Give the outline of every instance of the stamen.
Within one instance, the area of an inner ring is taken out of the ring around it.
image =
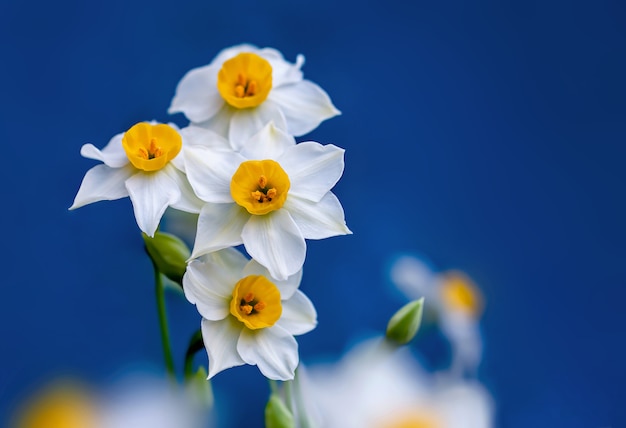
[[[143,148],[139,148],[137,152],[137,156],[138,156],[143,159],[149,159],[149,155],[147,151]]]
[[[240,72],[237,77],[237,84],[240,86],[245,87],[246,82],[246,78],[244,74]]]
[[[260,202],[261,202],[262,199],[264,195],[263,194],[263,193],[257,190],[257,191],[251,193],[252,198]]]
[[[248,85],[246,89],[246,96],[253,96],[256,94],[257,90],[257,84],[255,80],[248,82]]]
[[[263,189],[265,188],[267,184],[267,180],[266,176],[262,175],[261,175],[258,182],[261,189]]]
[[[267,199],[271,201],[272,199],[276,197],[277,191],[275,188],[272,188],[268,190],[266,194]]]
[[[156,145],[156,138],[155,140],[154,138],[150,140],[150,145],[148,151],[148,159],[152,159],[156,157],[162,156],[162,152],[161,148]]]
[[[266,306],[266,304],[264,302],[260,301],[254,305],[254,310],[258,312],[262,311]]]
[[[241,305],[239,308],[241,312],[245,313],[246,315],[250,315],[251,311],[252,313],[253,307],[250,305]]]
[[[244,301],[247,303],[249,303],[253,301],[254,299],[254,295],[251,291],[244,296]]]
[[[243,85],[236,85],[235,88],[235,96],[239,98],[243,98],[245,95],[245,89]]]

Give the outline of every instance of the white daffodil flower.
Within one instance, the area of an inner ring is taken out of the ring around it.
[[[276,380],[293,380],[295,370],[299,363],[298,346],[294,336],[306,333],[314,329],[317,323],[315,308],[309,299],[297,289],[301,281],[302,271],[297,272],[283,281],[273,278],[268,271],[254,260],[248,261],[244,255],[235,249],[228,248],[191,261],[183,278],[183,287],[187,299],[196,306],[203,319],[201,326],[203,339],[209,358],[209,378],[228,368],[245,364],[256,365],[265,377]]]
[[[402,255],[395,260],[391,268],[390,274],[391,280],[409,299],[424,297],[427,309],[432,310],[441,330],[450,342],[452,347],[452,371],[461,375],[467,374],[474,375],[481,361],[483,348],[480,327],[480,319],[484,306],[484,300],[481,291],[466,274],[455,270],[436,272],[423,260],[413,255]]]
[[[162,124],[154,122],[140,122],[131,127],[128,131],[115,135],[101,151],[91,144],[84,144],[80,152],[83,157],[97,160],[103,162],[87,171],[70,210],[103,200],[114,200],[129,196],[132,202],[135,216],[139,228],[149,236],[153,236],[165,211],[169,207],[192,213],[198,213],[202,205],[190,186],[184,173],[184,164],[181,152],[183,145],[183,138],[174,124]]]
[[[191,259],[213,251],[242,244],[250,256],[267,268],[273,277],[283,280],[299,271],[303,265],[306,253],[305,239],[319,239],[351,233],[345,223],[343,208],[331,189],[341,177],[344,167],[344,150],[333,145],[322,145],[316,142],[304,142],[296,144],[294,139],[270,123],[243,144],[240,152],[211,149],[200,143],[204,140],[221,139],[209,130],[195,132],[186,153],[186,171],[191,185],[199,198],[207,202],[202,208],[198,219],[197,232]]]
[[[374,339],[356,345],[337,362],[306,366],[306,371],[298,369],[298,376],[305,375],[301,380],[302,394],[307,400],[306,416],[309,420],[309,426],[322,427],[359,428],[401,428],[408,427],[431,428],[490,428],[494,426],[494,405],[492,396],[480,382],[459,379],[443,373],[432,374],[424,370],[408,348],[389,348],[382,340]]]
[[[168,111],[171,114],[182,112],[193,124],[197,124],[212,130],[228,138],[236,149],[271,120],[280,128],[295,136],[301,136],[313,130],[323,121],[339,114],[326,92],[313,82],[304,79],[300,69],[304,63],[304,57],[299,54],[295,64],[287,62],[279,51],[269,48],[260,48],[246,43],[222,50],[209,65],[195,68],[187,72],[177,86],[175,94]]]

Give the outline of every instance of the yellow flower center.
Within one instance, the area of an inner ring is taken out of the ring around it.
[[[259,329],[272,326],[280,317],[282,313],[281,297],[278,288],[270,281],[265,277],[261,275],[250,275],[237,282],[233,293],[233,297],[230,303],[230,313],[250,329]]]
[[[389,420],[385,420],[383,424],[376,425],[382,428],[442,428],[443,426],[439,417],[428,410],[423,409],[421,410],[413,410],[395,415]]]
[[[217,83],[218,90],[225,101],[232,106],[239,109],[255,107],[261,104],[267,97],[272,87],[272,68],[269,62],[263,58],[253,53],[241,53],[236,56],[224,62],[218,74]]]
[[[55,386],[43,391],[26,404],[17,418],[16,422],[13,426],[17,428],[94,428],[96,424],[96,410],[94,404],[87,396],[87,392],[72,386]]]
[[[443,301],[448,308],[465,313],[473,317],[480,317],[483,307],[483,301],[482,296],[479,290],[467,276],[459,272],[450,272],[444,276],[444,280],[440,290]]]
[[[163,168],[166,164],[177,156],[181,149],[182,145],[182,138],[176,130],[167,124],[160,124],[152,125],[146,122],[141,122],[136,124],[123,134],[122,144],[128,158],[134,167],[146,171],[155,171]]]
[[[242,163],[232,177],[230,187],[231,195],[235,202],[246,209],[250,214],[257,215],[262,215],[281,208],[286,200],[290,184],[289,178],[287,174],[278,163],[272,160],[263,160],[259,161],[246,161]]]

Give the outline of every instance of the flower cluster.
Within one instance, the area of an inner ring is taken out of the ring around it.
[[[168,113],[183,113],[190,123],[181,129],[172,123],[141,122],[114,136],[101,151],[89,143],[81,148],[82,156],[103,162],[87,171],[70,210],[98,201],[130,197],[138,227],[149,237],[154,237],[165,212],[169,208],[199,215],[194,244],[181,282],[186,296],[202,316],[202,337],[209,356],[209,378],[227,368],[244,364],[256,365],[267,378],[279,380],[292,379],[299,360],[295,336],[311,331],[316,325],[316,311],[310,301],[299,289],[306,252],[306,239],[319,239],[351,233],[346,225],[342,206],[331,190],[341,177],[344,167],[344,150],[331,144],[325,145],[312,141],[296,142],[295,138],[310,132],[323,121],[339,114],[326,93],[316,84],[304,79],[301,69],[305,59],[301,55],[291,64],[277,50],[244,44],[222,50],[210,64],[190,70],[179,82]],[[242,245],[250,259],[238,249]]]
[[[482,358],[483,348],[480,326],[480,320],[485,305],[483,296],[480,290],[466,274],[457,270],[447,270],[439,273],[433,269],[425,258],[412,254],[402,254],[395,259],[390,270],[390,278],[393,284],[410,299],[424,297],[430,304],[428,308],[428,319],[432,319],[451,343],[452,353],[451,371],[464,375],[475,376]]]

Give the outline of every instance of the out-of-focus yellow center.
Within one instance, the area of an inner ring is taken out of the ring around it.
[[[231,195],[235,202],[246,209],[250,214],[257,215],[262,215],[281,208],[286,200],[290,185],[290,181],[287,174],[278,163],[272,160],[263,160],[259,161],[246,161],[242,163],[232,177],[230,187]]]
[[[272,87],[272,68],[269,62],[263,58],[253,53],[241,53],[236,56],[224,62],[217,76],[217,86],[218,90],[225,101],[232,106],[239,109],[255,107],[261,104],[267,97]]]
[[[246,325],[249,329],[259,329],[272,326],[280,317],[282,313],[281,297],[278,288],[264,276],[260,275],[251,275],[242,279],[237,283],[233,292],[233,297],[230,304],[230,313]]]
[[[163,168],[166,164],[177,156],[182,147],[182,138],[178,132],[172,127],[166,124],[159,124],[153,125],[146,122],[141,122],[136,124],[123,134],[122,144],[128,158],[133,165],[137,168],[146,171],[155,171]]]
[[[396,414],[393,417],[389,418],[377,426],[381,428],[442,428],[443,425],[439,417],[430,411],[423,411],[413,410],[408,412]]]
[[[24,407],[11,428],[95,428],[97,424],[97,417],[94,403],[90,401],[86,392],[73,387],[65,386],[55,386],[35,397]]]
[[[453,271],[444,275],[440,291],[443,302],[449,309],[466,313],[468,315],[477,318],[482,314],[483,306],[483,300],[481,292],[475,284],[463,273]]]

